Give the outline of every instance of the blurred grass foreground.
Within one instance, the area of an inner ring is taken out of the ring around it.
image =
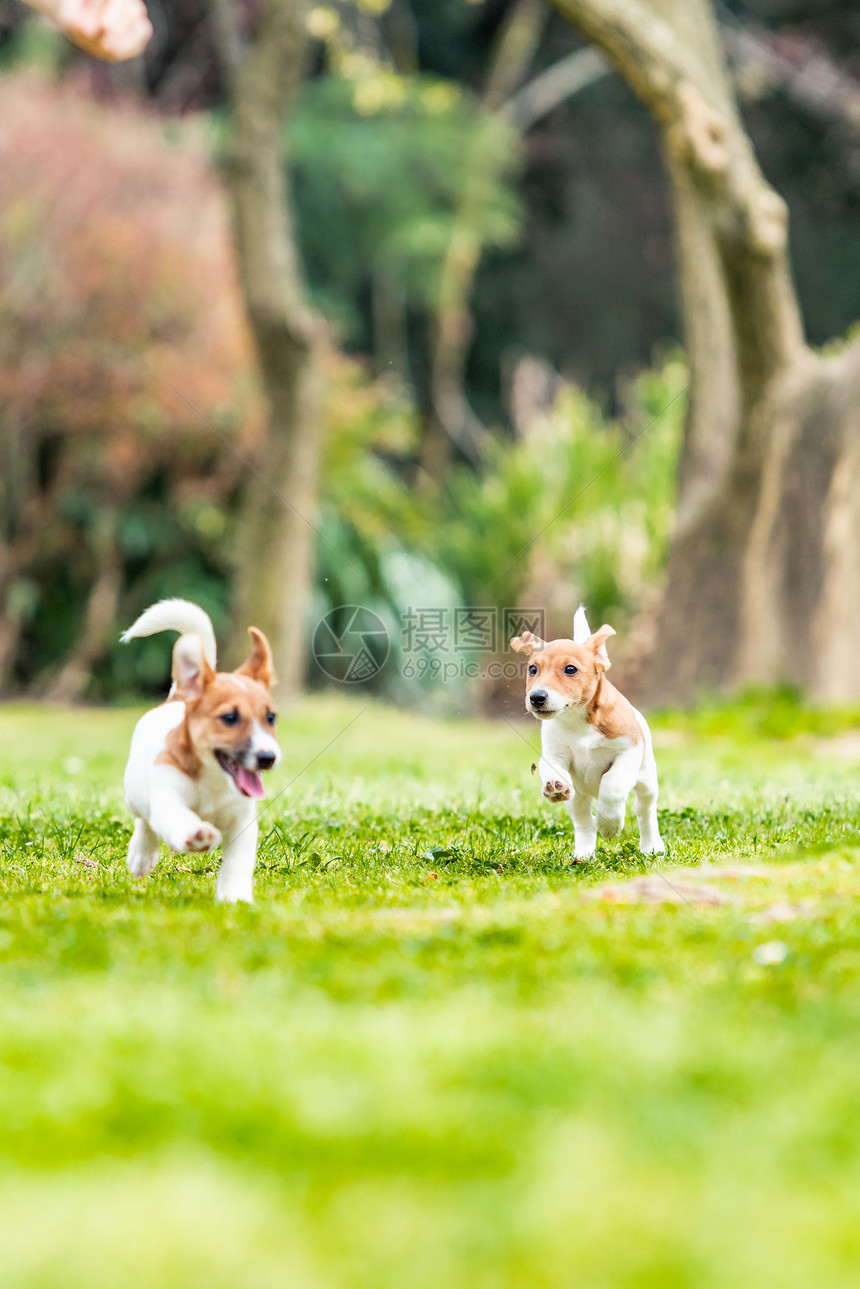
[[[844,713],[837,739],[787,697],[777,739],[762,700],[654,722],[662,780],[661,827],[670,848],[658,871],[637,856],[633,824],[590,865],[572,867],[569,817],[541,800],[530,771],[536,732],[469,721],[439,722],[381,706],[319,697],[302,704],[283,725],[284,758],[265,808],[255,907],[213,906],[215,857],[164,856],[151,880],[133,883],[123,865],[129,831],[118,775],[135,712],[5,708],[0,763],[0,1151],[0,1241],[3,1289],[275,1289],[571,1286],[800,1289],[855,1285],[859,1248],[855,1212],[860,1173],[857,1030],[860,944],[856,713]]]

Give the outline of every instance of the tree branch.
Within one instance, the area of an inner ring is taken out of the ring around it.
[[[662,122],[671,122],[677,114],[677,86],[684,81],[695,79],[696,67],[672,26],[640,0],[553,0],[556,9],[606,54],[655,117]]]
[[[608,57],[591,46],[575,51],[536,76],[511,97],[500,113],[515,129],[524,134],[563,102],[604,77],[612,70]]]
[[[489,72],[482,97],[485,108],[491,112],[499,111],[506,101],[517,88],[530,65],[547,19],[547,10],[543,0],[520,0],[512,8],[503,23],[496,40]]]
[[[234,0],[210,0],[212,17],[222,69],[229,93],[232,95],[235,78],[241,65],[243,56],[243,45],[241,32]]]
[[[471,407],[464,389],[464,374],[472,332],[472,318],[468,306],[483,247],[472,228],[475,205],[481,200],[480,185],[467,179],[440,274],[435,340],[431,366],[431,396],[435,426],[430,422],[430,443],[425,443],[424,464],[428,474],[439,474],[448,456],[446,445],[433,442],[437,428],[474,463],[481,461],[489,435],[487,429]],[[542,0],[518,0],[504,22],[494,45],[481,103],[487,113],[497,113],[521,80],[533,58],[548,12]],[[470,176],[474,168],[470,163],[466,171]]]
[[[754,401],[768,374],[793,362],[804,349],[802,324],[787,259],[787,209],[782,199],[765,181],[741,122],[724,59],[716,21],[709,0],[554,0],[555,6],[608,55],[648,109],[659,128],[673,191],[688,344],[693,368],[713,369],[707,352],[715,343],[695,321],[708,315],[710,325],[722,335],[721,345],[731,363],[737,365],[745,397]],[[704,299],[699,292],[707,276],[709,283]]]
[[[860,83],[849,75],[823,50],[813,45],[808,49],[800,45],[803,57],[793,60],[786,57],[780,52],[776,35],[750,22],[741,22],[721,6],[722,13],[721,32],[726,47],[735,64],[737,81],[746,80],[744,73],[752,69],[758,83],[758,96],[763,88],[771,89],[778,86],[803,111],[822,121],[839,123],[853,134],[860,132]],[[743,97],[745,87],[741,84],[738,90]]]
[[[306,301],[303,276],[293,226],[284,140],[284,124],[301,88],[307,44],[308,0],[265,0],[254,37],[233,79],[234,132],[227,170],[237,268],[269,409],[267,432],[257,454],[254,472],[246,477],[239,530],[238,561],[240,575],[235,582],[237,650],[247,622],[252,621],[269,635],[281,684],[288,693],[301,685],[304,662],[303,630],[313,562],[313,525],[310,519],[317,505],[320,431],[315,360],[323,332],[321,324]]]
[[[315,329],[313,315],[305,304],[302,277],[291,227],[282,141],[283,123],[301,88],[307,4],[288,0],[269,0],[262,14],[255,44],[235,75],[234,109],[235,133],[231,157],[233,209],[239,268],[248,314],[261,348],[261,361],[266,362],[266,336],[271,336],[275,349],[285,339],[304,351],[310,347]]]
[[[689,3],[687,22],[695,23],[700,42],[693,53],[673,25],[641,0],[554,0],[556,8],[607,54],[648,109],[662,131],[666,149],[720,205],[719,233],[755,254],[766,257],[784,252],[787,241],[787,213],[784,202],[764,181],[738,116],[722,62],[717,27],[708,5]]]

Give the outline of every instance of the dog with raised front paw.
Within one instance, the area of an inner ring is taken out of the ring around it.
[[[606,678],[610,663],[605,641],[617,633],[606,624],[592,634],[582,605],[575,614],[573,638],[545,642],[529,631],[510,640],[512,649],[528,654],[525,707],[541,724],[540,778],[544,797],[553,802],[564,801],[574,823],[575,859],[587,859],[594,855],[598,831],[605,839],[617,836],[624,826],[627,800],[631,792],[635,793],[641,852],[648,854],[663,853],[666,847],[660,835],[657,815],[658,781],[650,731],[644,718]]]
[[[161,840],[175,853],[207,853],[222,845],[222,860],[217,880],[216,897],[221,902],[252,901],[258,834],[256,802],[265,792],[261,772],[274,767],[281,755],[274,733],[276,715],[270,691],[274,678],[271,649],[264,633],[251,626],[252,650],[238,670],[226,673],[216,671],[216,644],[211,620],[201,608],[183,599],[163,600],[147,609],[121,637],[123,642],[165,631],[179,631],[172,658],[172,686],[165,703],[142,716],[133,733],[124,783],[127,803],[136,820],[128,852],[128,867],[133,876],[144,876],[156,868]]]

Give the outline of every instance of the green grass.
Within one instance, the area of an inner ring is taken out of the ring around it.
[[[123,867],[129,828],[119,785],[134,712],[0,708],[0,1280],[3,1289],[496,1289],[856,1286],[860,1261],[860,912],[860,750],[851,713],[839,721],[785,714],[784,694],[771,721],[766,696],[656,722],[667,855],[658,866],[638,855],[632,825],[590,865],[572,866],[569,817],[543,801],[529,771],[538,730],[467,721],[447,723],[329,698],[306,703],[282,721],[283,764],[271,777],[254,908],[215,907],[213,858],[165,855],[152,878],[134,883]],[[600,890],[660,869],[671,882],[712,886],[723,903],[611,904]]]

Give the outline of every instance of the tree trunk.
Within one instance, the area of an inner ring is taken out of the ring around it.
[[[302,0],[267,0],[252,47],[245,55],[228,53],[228,61],[238,61],[233,78],[234,136],[227,169],[235,249],[240,279],[269,409],[266,437],[246,485],[240,519],[233,648],[237,656],[247,650],[247,625],[258,625],[270,638],[282,694],[295,692],[302,683],[306,619],[312,574],[320,428],[314,360],[320,326],[306,303],[291,218],[283,139],[283,123],[300,87],[306,44],[307,4]]]
[[[723,60],[716,23],[708,0],[555,0],[558,9],[607,55],[647,107],[659,130],[673,204],[686,345],[691,367],[691,395],[680,469],[678,515],[647,688],[651,700],[684,702],[702,690],[754,683],[795,682],[816,697],[836,699],[860,695],[860,653],[853,644],[860,632],[860,517],[853,501],[860,476],[857,398],[860,387],[860,345],[835,358],[821,358],[806,347],[787,256],[787,216],[784,204],[762,177],[740,118]]]
[[[72,650],[47,688],[44,696],[48,702],[70,703],[84,696],[94,665],[103,654],[111,636],[116,630],[117,612],[123,581],[123,565],[117,538],[117,513],[111,509],[105,509],[96,516],[92,540],[95,569],[94,579],[87,599],[83,629],[78,636]]]

